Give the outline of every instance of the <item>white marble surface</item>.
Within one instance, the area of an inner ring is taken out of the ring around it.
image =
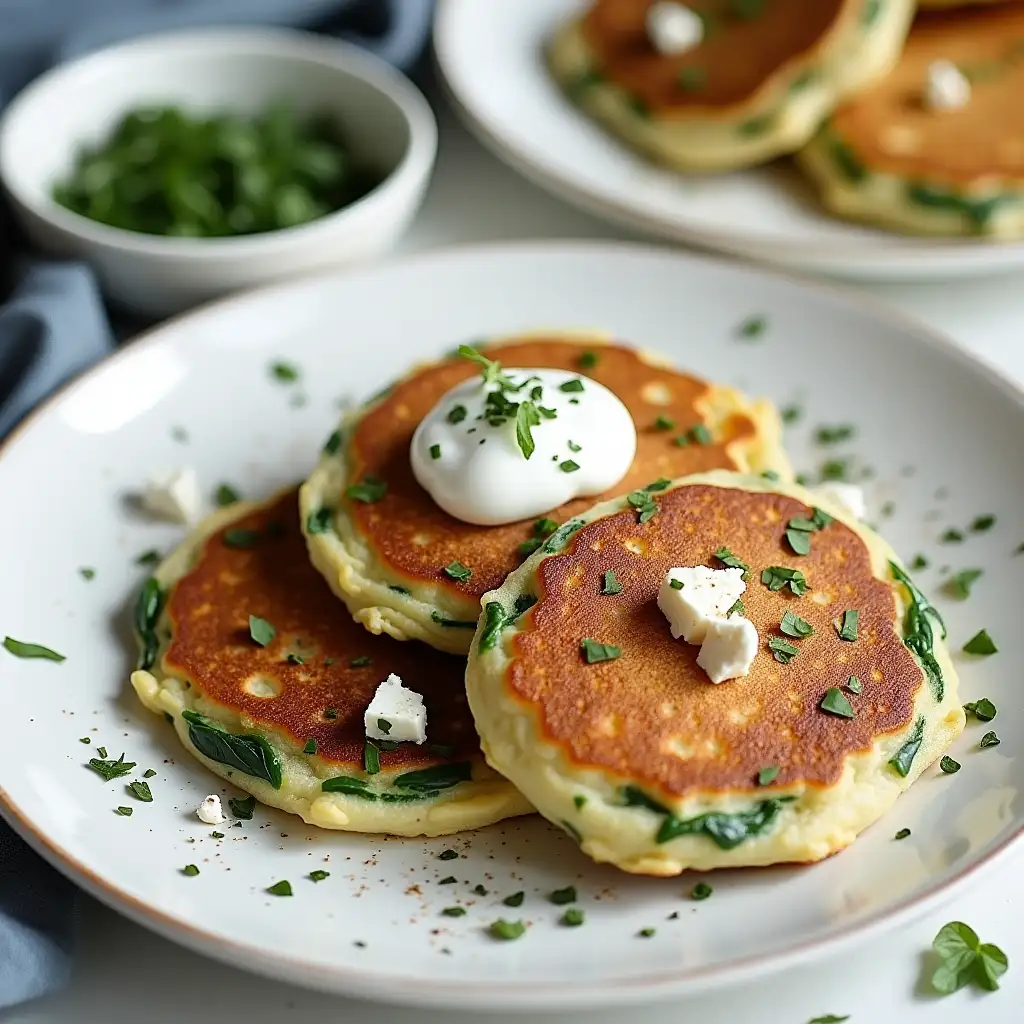
[[[676,1024],[684,1020],[734,1024],[805,1024],[810,1018],[828,1013],[850,1015],[851,1024],[917,1024],[1008,1024],[1024,1020],[1024,896],[1017,874],[1023,853],[962,893],[947,908],[858,952],[720,994],[640,1011],[646,1024]],[[481,1015],[391,1009],[303,991],[227,968],[174,946],[87,900],[83,901],[79,958],[71,987],[61,994],[0,1016],[1,1024],[160,1024],[245,1022],[249,1024],[326,1019],[385,1024],[469,1024]],[[499,164],[442,111],[441,153],[437,174],[423,212],[400,250],[407,253],[443,245],[517,238],[626,238],[630,237],[550,197]],[[1024,283],[1015,276],[978,282],[869,287],[867,291],[943,331],[1024,384]],[[942,1000],[931,997],[920,983],[931,939],[945,920],[963,919],[1007,952],[1011,965],[1000,992],[988,996],[965,991]],[[503,1015],[494,1016],[495,1024],[574,1022],[569,1015]],[[637,1014],[625,1010],[578,1017],[590,1024],[615,1024]]]

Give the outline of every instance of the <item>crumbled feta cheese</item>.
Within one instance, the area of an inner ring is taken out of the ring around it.
[[[696,47],[702,42],[704,35],[704,23],[699,15],[683,4],[675,2],[656,2],[648,8],[645,18],[645,25],[648,37],[656,50],[663,55],[678,55]]]
[[[971,96],[971,86],[969,81],[956,65],[948,60],[935,60],[928,65],[924,104],[931,110],[954,110],[963,108],[969,103]]]
[[[157,475],[148,481],[141,497],[143,507],[152,514],[177,523],[187,524],[196,519],[200,511],[201,501],[198,479],[195,470],[189,466],[185,468]]]
[[[404,687],[401,678],[392,673],[378,687],[364,715],[365,732],[368,738],[422,744],[426,739],[426,710],[421,695]]]
[[[207,824],[214,825],[222,824],[226,820],[220,797],[212,794],[206,797],[199,806],[196,811],[197,815],[201,821]]]
[[[816,491],[832,501],[852,517],[864,521],[867,513],[865,492],[860,486],[836,482],[817,487]]]
[[[715,684],[747,675],[758,651],[759,639],[757,630],[751,621],[736,613],[726,618],[716,618],[709,623],[696,662],[707,674],[711,682]]]
[[[701,644],[710,620],[724,616],[746,590],[742,570],[737,568],[713,569],[703,566],[691,567],[676,567],[669,570],[659,590],[658,607],[669,620],[672,636],[678,639],[681,635],[687,643]]]

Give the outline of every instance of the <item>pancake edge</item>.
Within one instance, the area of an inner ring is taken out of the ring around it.
[[[373,802],[341,793],[324,793],[321,788],[323,780],[348,773],[314,755],[307,755],[286,734],[255,726],[244,716],[203,698],[180,677],[162,666],[171,639],[165,610],[156,624],[161,643],[152,670],[136,669],[129,679],[139,701],[154,714],[171,716],[173,727],[184,748],[204,767],[264,804],[299,816],[308,824],[328,829],[409,837],[447,835],[484,827],[510,817],[533,813],[533,808],[513,786],[490,769],[481,758],[473,760],[473,779],[448,789],[435,798],[406,803]],[[190,741],[188,724],[181,716],[186,709],[196,710],[227,731],[262,735],[273,746],[282,763],[282,785],[278,790],[267,782],[232,769],[203,755]],[[268,500],[239,502],[210,514],[152,573],[165,593],[188,572],[209,537],[230,524],[276,501],[293,488],[286,488]],[[382,772],[373,779],[384,783],[399,772]]]
[[[312,562],[357,621],[374,634],[385,633],[399,640],[420,640],[440,650],[465,656],[472,646],[473,630],[442,626],[436,619],[460,622],[478,621],[480,604],[386,566],[356,529],[343,501],[334,510],[331,530],[311,534],[309,519],[322,508],[333,508],[348,484],[347,444],[344,439],[334,454],[324,451],[315,469],[300,489],[300,519]],[[751,400],[736,388],[712,384],[698,411],[713,434],[733,415],[745,415],[755,422],[755,435],[731,443],[726,450],[741,469],[754,473],[772,470],[784,479],[792,479],[793,470],[782,446],[782,424],[775,406],[766,399]],[[560,330],[531,332],[488,339],[488,344],[498,345],[527,340],[533,336],[557,338],[594,347],[610,343],[610,336],[605,333]],[[343,417],[340,432],[346,439],[362,417],[384,397],[374,399]],[[636,355],[649,365],[681,372],[668,358],[637,348]],[[433,363],[416,366],[403,380],[414,376]],[[390,588],[397,584],[411,592],[405,595]]]
[[[487,760],[526,794],[544,817],[566,830],[594,861],[611,863],[630,873],[670,877],[683,871],[818,861],[850,845],[861,831],[882,817],[909,786],[946,750],[964,728],[966,719],[958,698],[958,677],[945,644],[936,636],[935,655],[946,682],[942,702],[935,702],[923,674],[910,724],[904,729],[880,737],[869,750],[848,756],[840,781],[833,787],[756,787],[752,778],[749,791],[728,794],[697,793],[675,802],[654,791],[677,819],[688,819],[710,811],[741,812],[764,800],[794,795],[795,801],[782,804],[772,830],[725,851],[704,835],[684,835],[659,845],[654,839],[663,818],[647,807],[623,806],[621,787],[638,784],[646,793],[652,788],[602,768],[572,763],[558,744],[544,740],[537,710],[508,691],[504,682],[512,657],[512,641],[520,629],[514,624],[504,629],[496,646],[480,652],[482,627],[478,628],[467,669],[467,692]],[[888,561],[902,564],[886,541],[823,497],[794,484],[780,484],[717,470],[676,480],[670,489],[695,484],[783,494],[820,507],[855,531],[868,547],[876,577],[890,581]],[[511,608],[519,595],[537,592],[537,572],[542,561],[554,553],[537,552],[485,599]],[[886,764],[913,731],[922,715],[926,721],[924,740],[906,777],[900,777]],[[622,499],[601,503],[579,519],[583,525],[628,508]],[[897,634],[904,640],[902,589],[893,583],[898,605]]]
[[[896,64],[912,20],[915,5],[909,0],[888,0],[868,26],[858,18],[852,31],[838,29],[829,34],[810,55],[794,57],[761,85],[746,103],[720,109],[717,113],[660,120],[638,113],[627,92],[603,80],[591,83],[594,52],[583,36],[580,16],[563,23],[550,40],[546,53],[549,70],[570,101],[636,150],[666,166],[680,171],[726,171],[755,165],[798,150],[810,139],[824,118],[843,100],[883,78]]]

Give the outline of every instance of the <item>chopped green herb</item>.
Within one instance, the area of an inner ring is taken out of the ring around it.
[[[653,937],[656,933],[656,929],[649,927],[641,929],[638,933],[638,937],[645,938],[649,938]]]
[[[516,407],[516,433],[517,443],[527,461],[535,451],[536,446],[532,434],[532,427],[540,425],[541,419],[537,408],[532,401],[521,401]]]
[[[128,806],[118,806],[115,812],[122,816],[131,816],[133,813],[133,808]]]
[[[834,426],[823,426],[818,428],[815,433],[815,439],[818,444],[823,445],[830,445],[844,442],[849,440],[856,434],[856,429],[851,425],[845,424]]]
[[[973,584],[984,574],[982,569],[966,569],[955,574],[944,582],[943,590],[948,596],[960,599],[969,598]]]
[[[188,864],[182,869],[182,873],[187,877],[194,877],[200,874],[199,868],[193,864]]]
[[[474,887],[473,891],[477,896],[485,897],[488,895],[488,891],[482,884],[478,884]]]
[[[773,636],[769,638],[768,645],[773,654],[774,659],[783,664],[789,664],[799,652],[799,648],[780,637]]]
[[[850,1019],[848,1015],[838,1015],[829,1014],[814,1018],[807,1023],[809,1024],[843,1024]]]
[[[694,443],[701,445],[706,445],[712,443],[713,438],[709,429],[703,424],[698,424],[690,429],[689,436]]]
[[[915,571],[923,570],[927,568],[929,564],[928,558],[918,553],[912,560],[910,564],[910,568]]]
[[[449,412],[446,418],[449,423],[454,425],[464,421],[467,415],[467,410],[465,406],[461,405],[455,405]]]
[[[585,805],[587,801],[586,797],[580,795],[576,795],[573,799],[574,805],[577,810],[582,809]]]
[[[991,746],[999,745],[1000,741],[997,735],[994,731],[988,731],[983,735],[979,744],[980,749],[984,749]]]
[[[675,421],[662,415],[656,417],[653,425],[653,429],[659,431],[669,431],[675,429]]]
[[[226,483],[221,483],[217,487],[214,493],[214,498],[215,504],[219,507],[227,507],[240,501],[240,495],[232,486]]]
[[[58,663],[67,660],[65,656],[51,649],[41,645],[23,642],[8,636],[3,640],[3,647],[14,656],[24,659],[40,659],[53,661]]]
[[[989,514],[976,517],[970,525],[971,532],[984,532],[989,530],[996,523],[996,516]]]
[[[762,786],[770,785],[780,774],[781,768],[778,764],[772,764],[765,767],[760,770],[757,777],[758,784]]]
[[[265,891],[269,894],[281,897],[289,897],[293,895],[292,887],[290,882],[286,880],[282,880],[268,887]]]
[[[373,742],[368,740],[364,746],[364,768],[367,773],[372,775],[380,773],[379,749]]]
[[[128,784],[126,788],[141,802],[153,802],[153,798],[150,786],[146,781],[137,780]]]
[[[529,556],[538,550],[543,545],[543,538],[539,537],[533,537],[517,545],[517,552],[522,556]]]
[[[316,738],[311,738],[306,741],[301,751],[306,754],[316,754],[318,749]]]
[[[473,576],[473,570],[467,567],[458,561],[454,561],[445,567],[444,572],[453,579],[460,582],[466,582]]]
[[[96,573],[95,569],[88,567],[81,567],[78,571],[82,578],[88,581],[90,581],[95,578]]]
[[[578,897],[576,887],[569,886],[562,889],[555,890],[549,894],[550,901],[556,905],[562,905],[577,902]]]
[[[319,882],[329,878],[329,872],[318,869],[309,873],[308,878],[314,882]]]
[[[249,632],[251,637],[259,646],[264,647],[268,646],[274,639],[276,635],[276,630],[274,626],[266,620],[254,615],[250,614],[249,619]]]
[[[511,922],[504,919],[498,919],[489,925],[489,932],[493,938],[504,941],[513,941],[522,937],[525,933],[526,927],[522,921]]]
[[[256,798],[252,796],[241,798],[229,798],[229,807],[232,814],[239,819],[248,820],[252,819],[254,813],[256,802]]]
[[[87,745],[91,744],[91,738],[87,736],[79,738],[79,742]]]
[[[297,381],[300,377],[300,372],[297,367],[292,364],[281,361],[273,363],[269,368],[272,376],[278,381],[288,383]]]
[[[940,542],[945,543],[961,543],[964,539],[964,535],[960,530],[953,528],[949,528],[939,538]]]
[[[581,642],[581,649],[587,663],[594,664],[617,659],[621,654],[621,647],[600,643],[589,638],[584,638]]]
[[[441,454],[441,448],[439,444],[435,444],[430,447],[429,452],[432,460],[436,460],[440,458]]]
[[[803,410],[798,406],[793,404],[785,407],[781,410],[781,417],[784,424],[791,425],[797,422],[803,416]]]
[[[660,509],[660,505],[653,500],[650,493],[646,490],[637,490],[627,494],[627,502],[639,512],[638,521],[642,524],[650,520]]]
[[[790,547],[795,554],[804,556],[809,554],[811,548],[810,535],[806,531],[790,528],[785,531],[785,537]]]
[[[559,390],[566,393],[575,393],[584,391],[583,381],[579,378],[574,378],[559,385]]]
[[[148,769],[143,773],[143,777],[147,779],[154,777],[158,774],[154,769]]]
[[[125,762],[123,752],[117,761],[94,758],[89,760],[88,766],[108,782],[114,779],[128,775],[136,768],[136,762]],[[102,757],[106,756],[105,748],[97,748]]]
[[[563,926],[570,927],[578,927],[583,925],[585,920],[585,913],[583,909],[575,907],[570,907],[562,915],[560,922]]]
[[[348,498],[367,504],[376,503],[383,499],[388,489],[388,484],[374,475],[365,475],[360,482],[349,485],[345,492]]]
[[[307,519],[307,532],[311,535],[318,535],[330,531],[332,527],[332,512],[328,507],[323,507],[311,513]]]
[[[577,453],[582,450],[582,446],[574,443],[573,441],[569,440],[567,443],[569,450],[574,453]]]
[[[726,616],[727,618],[734,614],[745,615],[745,607],[741,599],[738,598],[726,612]]]
[[[452,917],[460,917],[465,915],[466,911],[463,907],[457,906],[445,907],[441,912],[443,916]]]
[[[998,652],[998,648],[985,629],[982,629],[963,646],[964,653],[982,656],[987,656]]]
[[[859,678],[852,674],[848,679],[846,686],[852,693],[859,694],[862,692],[862,684]]]
[[[804,638],[811,635],[814,631],[810,623],[804,619],[790,611],[786,611],[781,621],[780,630],[788,636],[796,638]]]
[[[911,830],[908,828],[903,828],[895,833],[894,838],[896,840],[902,840],[909,837],[911,834]]]
[[[1007,957],[999,947],[992,944],[982,944],[975,931],[962,922],[955,921],[948,923],[941,928],[931,946],[941,961],[931,977],[932,986],[940,995],[948,995],[969,984],[985,990],[993,991],[999,989],[999,978],[1006,972],[1008,965]]]
[[[592,368],[597,365],[599,358],[597,354],[591,351],[585,351],[579,356],[578,363],[581,368],[588,369]]]
[[[274,749],[262,736],[255,734],[236,735],[228,732],[199,713],[186,709],[181,716],[189,725],[188,735],[191,742],[202,754],[214,761],[227,765],[253,777],[263,779],[276,789],[280,788],[282,781],[282,768],[280,759]]]
[[[699,882],[691,890],[689,895],[692,900],[698,901],[702,901],[708,898],[712,895],[714,890],[712,886],[703,882]]]
[[[947,755],[941,758],[939,766],[942,772],[946,774],[953,774],[959,771],[961,767],[961,764]]]
[[[501,902],[506,906],[516,908],[522,905],[525,898],[525,894],[523,891],[519,891],[504,898]]]
[[[558,524],[554,520],[545,517],[537,520],[534,524],[533,530],[535,535],[542,538],[546,538],[556,532],[558,528]]]
[[[894,578],[903,585],[911,599],[904,616],[905,646],[912,652],[924,671],[935,699],[941,702],[944,694],[944,681],[940,667],[934,655],[934,625],[938,625],[942,638],[946,638],[946,630],[941,615],[902,569],[890,561],[890,570]]]
[[[324,718],[332,720],[337,719],[338,715],[338,710],[331,708],[327,708],[324,712]]]
[[[848,460],[835,459],[833,460],[828,460],[822,464],[820,472],[822,480],[827,481],[840,481],[848,479],[849,473],[849,465]]]
[[[715,551],[714,556],[719,561],[727,568],[734,568],[741,569],[745,575],[751,567],[734,554],[727,547],[720,547]]]
[[[396,585],[389,585],[389,589],[397,593],[407,596],[411,596],[411,591],[407,588],[402,586]]]
[[[815,507],[812,513],[811,521],[817,530],[822,530],[835,521],[833,517],[819,508]]]
[[[329,436],[322,449],[323,454],[329,456],[333,456],[337,454],[341,447],[343,439],[342,434],[340,430],[335,430]]]
[[[260,532],[253,529],[234,527],[226,530],[223,535],[223,541],[226,546],[233,549],[246,549],[255,547],[260,539]]]
[[[900,776],[905,777],[909,774],[914,759],[919,751],[923,741],[925,720],[923,716],[919,716],[912,730],[907,739],[899,748],[893,758],[890,759],[889,764]]]
[[[839,717],[852,718],[856,717],[856,712],[846,695],[838,688],[832,687],[827,690],[819,706],[823,710]]]
[[[759,337],[765,332],[767,325],[767,321],[764,316],[756,315],[747,318],[741,322],[737,328],[737,334],[741,337],[747,339],[751,339]]]
[[[572,460],[566,460],[559,463],[559,468],[562,472],[567,473],[575,472],[580,469],[579,464]]]
[[[454,849],[447,849],[437,856],[440,861],[447,861],[457,859],[459,855]]]
[[[609,596],[618,594],[622,592],[622,586],[617,580],[613,570],[607,570],[604,574],[604,578],[601,591],[602,595],[607,595]]]
[[[780,566],[771,566],[762,571],[761,582],[770,590],[774,592],[780,591],[788,586],[791,592],[796,596],[803,596],[809,587],[807,581],[802,571]]]
[[[680,590],[684,589],[685,584],[680,580],[676,578],[671,578],[669,582],[670,587],[675,590]]]
[[[107,758],[107,751],[105,747],[101,746],[97,748],[97,753],[100,758]]]
[[[984,698],[976,702],[972,702],[968,703],[963,706],[964,710],[968,715],[972,715],[980,721],[987,722],[993,720],[997,714],[997,710],[992,701],[987,698]]]
[[[438,885],[456,884],[457,880],[455,876],[447,876],[439,881]]]
[[[859,610],[853,609],[844,611],[842,617],[838,617],[832,621],[840,639],[849,642],[854,642],[858,639],[859,617]]]

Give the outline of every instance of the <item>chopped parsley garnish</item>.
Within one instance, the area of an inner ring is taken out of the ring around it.
[[[525,894],[522,890],[506,897],[502,901],[503,905],[514,908],[516,908],[522,905],[525,898]]]
[[[571,452],[576,453],[582,450],[582,446],[579,445],[570,440],[567,442],[567,446]]]
[[[473,570],[467,567],[458,561],[454,561],[445,567],[444,572],[453,579],[460,582],[466,582],[472,578]]]
[[[841,617],[837,617],[833,622],[835,628],[840,639],[848,642],[852,642],[856,641],[858,637],[859,619],[859,610],[853,609],[845,610]]]
[[[559,390],[566,393],[576,393],[584,391],[584,386],[582,380],[578,378],[574,378],[559,385]]]
[[[648,490],[637,490],[627,494],[627,502],[638,511],[638,521],[642,524],[648,522],[660,510],[660,506],[652,497]]]
[[[1000,741],[997,735],[994,731],[988,731],[983,735],[979,744],[979,749],[984,749],[991,746],[999,745]]]
[[[910,569],[917,571],[926,569],[930,563],[927,558],[921,554],[916,554],[910,564]]]
[[[998,946],[988,943],[982,944],[977,934],[966,923],[955,921],[942,926],[931,945],[941,962],[932,975],[931,982],[934,989],[941,995],[948,995],[970,984],[984,990],[993,991],[999,989],[999,978],[1006,972],[1008,965],[1007,957]]]
[[[585,920],[585,913],[583,909],[576,907],[570,907],[565,911],[560,920],[561,925],[568,927],[578,927],[583,925]]]
[[[535,535],[544,538],[548,537],[557,531],[558,525],[554,520],[545,517],[537,520],[534,524],[533,530]]]
[[[947,755],[946,755],[941,758],[939,765],[942,772],[946,774],[953,774],[959,771],[961,767],[961,764]]]
[[[333,708],[326,708],[323,713],[325,719],[333,720],[338,718],[338,711]]]
[[[329,877],[329,872],[318,869],[309,873],[308,878],[314,882],[319,882]]]
[[[430,447],[429,452],[431,459],[436,460],[441,457],[441,447],[439,444],[435,444]]]
[[[970,596],[972,585],[984,574],[982,569],[965,569],[955,574],[944,582],[943,591],[949,596],[963,600]]]
[[[252,819],[256,804],[256,798],[252,796],[241,798],[229,798],[229,807],[232,814],[239,819],[248,820]]]
[[[94,758],[89,760],[88,766],[108,782],[114,779],[128,775],[136,768],[136,762],[125,762],[123,752],[117,761]],[[105,748],[97,748],[102,757],[106,756]]]
[[[581,650],[588,665],[617,659],[621,654],[621,647],[600,643],[589,638],[584,638],[581,642]]]
[[[279,382],[290,383],[297,381],[300,377],[300,372],[296,365],[280,361],[270,365],[269,369],[273,378]]]
[[[532,401],[528,400],[515,404],[516,430],[517,443],[527,461],[535,451],[536,446],[532,434],[532,427],[540,425],[541,420],[539,411]]]
[[[587,801],[587,798],[581,795],[576,795],[573,799],[574,805],[577,810],[582,809],[585,805]]]
[[[381,718],[378,718],[377,725],[378,730],[389,736],[392,727],[391,723],[385,719]]]
[[[198,867],[194,864],[188,864],[182,869],[182,873],[187,877],[193,877],[198,876],[200,872]]]
[[[474,887],[473,891],[477,896],[485,897],[488,895],[488,891],[482,884],[478,884]]]
[[[347,487],[345,492],[348,498],[363,503],[370,504],[378,502],[384,497],[388,489],[388,484],[374,475],[367,474],[362,480]]]
[[[760,337],[764,332],[767,326],[767,321],[764,316],[757,315],[746,318],[738,327],[737,332],[740,337],[749,339]]]
[[[840,481],[848,479],[849,473],[849,465],[848,460],[835,459],[833,460],[828,460],[822,464],[820,471],[821,478],[825,481]]]
[[[465,908],[458,906],[445,907],[441,912],[443,916],[452,917],[460,917],[466,914]]]
[[[757,778],[758,785],[765,786],[771,784],[779,775],[781,768],[778,764],[774,764],[766,766],[759,771]]]
[[[726,616],[727,618],[734,614],[745,615],[745,607],[741,599],[738,598],[726,612]]]
[[[318,749],[317,741],[314,737],[307,740],[302,749],[303,754],[316,754]]]
[[[439,881],[438,885],[456,884],[457,880],[455,876],[447,876]]]
[[[659,431],[669,431],[675,429],[675,421],[662,415],[656,417],[653,425],[653,429]]]
[[[559,463],[559,468],[562,472],[567,473],[575,472],[580,469],[580,465],[573,460],[566,460]]]
[[[690,429],[689,434],[690,439],[696,444],[701,445],[706,445],[712,443],[712,436],[710,430],[703,424],[698,424]]]
[[[332,524],[332,513],[330,508],[323,507],[309,514],[306,525],[307,531],[310,535],[317,535],[330,531]]]
[[[856,675],[851,675],[848,679],[846,686],[852,693],[859,694],[861,693],[863,688],[861,680]]]
[[[79,742],[87,745],[91,744],[91,738],[87,736],[79,738]]]
[[[150,549],[137,556],[135,560],[135,565],[146,566],[157,565],[162,559],[161,553],[154,549]]]
[[[649,927],[642,929],[637,933],[638,937],[645,938],[645,939],[653,937],[656,933],[656,929]]]
[[[970,525],[971,532],[985,532],[992,528],[996,521],[996,517],[992,514],[979,516],[975,518]]]
[[[115,812],[122,816],[131,816],[133,813],[133,808],[128,806],[118,806]]]
[[[217,487],[214,493],[214,498],[215,504],[219,507],[227,507],[240,501],[240,496],[237,490],[227,483],[221,483]]]
[[[911,834],[911,830],[908,828],[902,828],[895,833],[894,838],[896,840],[902,840],[909,837]]]
[[[674,578],[669,580],[669,584],[671,588],[676,590],[680,590],[684,589],[684,582],[678,579]]]
[[[801,529],[796,529],[791,526],[785,533],[786,539],[791,549],[795,554],[803,556],[808,555],[811,549],[810,536],[808,532]]]
[[[554,890],[549,896],[550,901],[556,905],[563,905],[576,902],[578,898],[576,887],[569,886],[562,889]]]
[[[779,630],[788,636],[801,639],[811,635],[814,631],[810,623],[801,617],[796,615],[791,611],[786,611],[782,619]]]
[[[454,849],[447,849],[437,856],[440,861],[447,861],[457,859],[459,855]]]
[[[359,656],[350,660],[349,667],[365,667],[372,664],[372,658],[366,654],[362,656]]]
[[[963,646],[963,652],[974,655],[985,656],[991,655],[998,652],[998,648],[985,629],[982,629]]]
[[[750,567],[734,554],[727,547],[721,547],[715,551],[714,556],[717,559],[727,568],[734,568],[741,569],[745,575],[749,571]]]
[[[341,447],[343,437],[340,430],[335,430],[329,436],[322,449],[323,454],[329,456],[333,456],[337,454]]]
[[[807,1023],[809,1024],[843,1024],[850,1019],[848,1015],[840,1015],[829,1014],[814,1018]]]
[[[777,592],[788,586],[791,592],[796,596],[803,596],[809,587],[807,581],[802,571],[780,566],[771,566],[762,571],[761,581],[770,591]]]
[[[14,656],[24,659],[40,659],[53,661],[58,663],[66,660],[65,656],[47,647],[33,643],[22,642],[7,635],[3,642],[3,647]]]
[[[521,921],[517,921],[511,922],[504,919],[498,919],[489,925],[489,932],[493,938],[504,941],[513,941],[519,939],[525,934],[526,928],[525,924]]]
[[[769,638],[768,645],[774,656],[775,660],[783,664],[789,664],[799,652],[799,648],[780,637],[773,636]]]
[[[107,758],[107,751],[105,747],[101,746],[97,748],[97,753],[100,758]]]
[[[856,429],[852,425],[844,424],[835,426],[825,426],[819,427],[815,433],[815,439],[818,444],[823,445],[830,445],[844,442],[849,440],[856,434]]]
[[[292,887],[290,882],[286,880],[282,880],[268,887],[265,891],[269,894],[281,897],[289,897],[293,895]]]
[[[449,423],[454,425],[464,421],[467,415],[467,411],[466,407],[460,404],[453,407],[449,412],[446,418]]]
[[[578,363],[581,368],[588,369],[592,368],[597,365],[599,358],[595,352],[591,351],[585,351],[579,356]]]
[[[249,632],[252,639],[261,647],[265,647],[273,641],[276,635],[276,629],[270,622],[257,616],[250,614],[249,619]]]
[[[226,530],[223,535],[223,541],[226,546],[233,549],[248,549],[256,546],[260,538],[259,531],[247,528],[234,527]]]
[[[966,714],[972,715],[980,721],[987,722],[993,720],[997,714],[997,710],[992,701],[987,698],[984,698],[976,702],[970,702],[962,706]]]
[[[941,543],[961,543],[964,539],[964,534],[960,530],[953,528],[949,528],[941,535],[939,539]]]
[[[81,567],[78,571],[82,578],[90,582],[95,577],[96,573],[95,569],[88,567]]]
[[[150,786],[146,781],[137,780],[128,784],[126,788],[141,802],[153,802],[153,798]]]
[[[781,417],[784,424],[791,425],[797,422],[803,416],[803,410],[794,403],[785,407],[781,411]]]
[[[622,585],[617,580],[613,570],[605,570],[601,593],[603,595],[615,595],[621,593],[622,589]]]
[[[856,712],[846,695],[839,688],[831,687],[827,691],[819,705],[821,709],[829,713],[840,717],[851,718],[856,717]]]
[[[379,748],[372,742],[368,740],[365,744],[364,749],[364,768],[368,775],[378,774],[380,771]]]
[[[692,900],[698,901],[702,901],[708,898],[713,894],[714,890],[712,886],[703,882],[699,882],[691,890],[689,895]]]

